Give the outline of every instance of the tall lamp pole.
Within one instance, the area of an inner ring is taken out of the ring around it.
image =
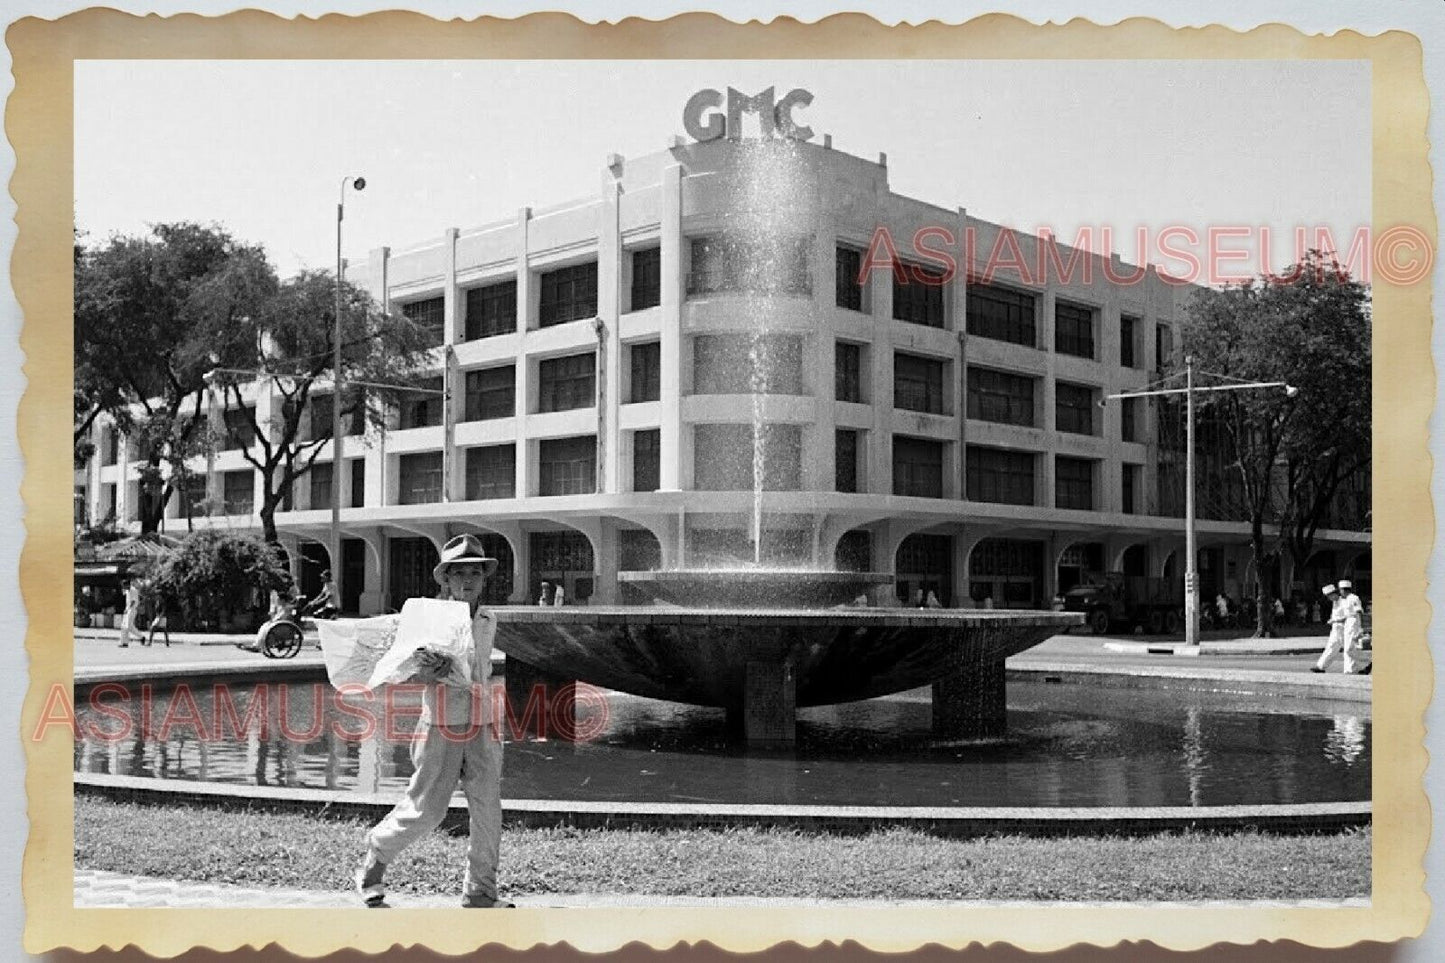
[[[1248,382],[1222,375],[1210,375],[1233,383],[1195,387],[1192,356],[1185,356],[1185,386],[1181,388],[1159,388],[1148,386],[1143,390],[1106,395],[1100,405],[1110,400],[1184,394],[1186,399],[1186,458],[1185,503],[1186,555],[1184,587],[1185,591],[1185,640],[1187,646],[1199,646],[1199,612],[1195,499],[1195,393],[1202,393],[1254,389],[1283,389],[1288,397],[1296,397],[1299,389],[1285,382]]]
[[[332,413],[333,454],[331,488],[331,517],[329,535],[330,570],[339,596],[330,602],[339,609],[341,604],[343,573],[341,558],[340,514],[342,489],[342,418],[341,414],[343,378],[342,371],[343,291],[342,225],[344,218],[345,191],[349,182],[359,192],[367,185],[364,177],[347,176],[341,178],[336,223],[336,248],[335,301],[333,336],[333,390]]]

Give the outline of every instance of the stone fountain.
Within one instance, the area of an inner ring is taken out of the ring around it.
[[[752,745],[790,745],[794,742],[796,708],[866,699],[932,684],[935,732],[943,737],[990,737],[1002,733],[1005,719],[1004,660],[1081,621],[1081,616],[1042,612],[1012,613],[866,607],[857,601],[891,596],[891,574],[784,569],[764,561],[764,490],[778,485],[770,459],[764,399],[771,391],[793,391],[768,334],[798,311],[798,295],[812,284],[798,259],[817,220],[806,162],[795,143],[763,140],[739,145],[725,221],[713,242],[726,269],[722,293],[747,338],[746,383],[751,402],[751,444],[711,455],[734,459],[728,477],[751,480],[750,555],[735,568],[688,568],[619,574],[619,579],[653,598],[652,606],[500,609],[497,645],[508,657],[506,679],[511,705],[522,708],[539,690],[556,696],[576,681],[647,697],[725,708],[732,730]]]

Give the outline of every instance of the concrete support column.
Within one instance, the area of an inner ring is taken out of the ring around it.
[[[620,594],[617,576],[618,570],[618,549],[619,539],[616,521],[610,518],[602,518],[594,542],[594,571],[595,575],[593,604],[604,605],[615,605],[620,603]]]
[[[618,427],[622,397],[622,344],[620,340],[618,320],[621,312],[621,283],[624,253],[620,236],[619,204],[621,161],[618,157],[617,166],[604,171],[602,178],[602,201],[599,212],[598,239],[598,320],[604,327],[598,342],[598,426],[597,449],[599,494],[620,492],[625,488],[622,475],[621,434]]]
[[[1054,313],[1055,309],[1055,296],[1053,290],[1046,290],[1039,295],[1039,311],[1037,328],[1041,346],[1046,353],[1046,375],[1043,380],[1043,416],[1041,424],[1049,436],[1057,438],[1056,407],[1056,355],[1053,349],[1055,337]],[[1052,453],[1045,453],[1037,456],[1038,479],[1035,504],[1040,507],[1051,508],[1055,507],[1055,467]]]
[[[442,458],[443,462],[441,498],[443,502],[458,500],[463,490],[461,457],[455,446],[455,428],[461,413],[458,409],[464,402],[464,390],[453,363],[454,357],[451,346],[463,341],[463,312],[460,308],[456,279],[456,249],[459,230],[454,227],[446,229],[443,240],[444,275],[443,296],[444,306],[442,360],[443,420]]]
[[[892,281],[889,273],[880,271],[874,274],[871,282],[874,294],[873,301],[874,337],[869,349],[869,373],[870,386],[866,396],[872,403],[873,424],[867,447],[867,491],[872,494],[888,495],[893,493],[892,453],[893,449],[892,417],[893,411],[894,369],[893,345],[890,334],[894,323],[892,319]]]
[[[832,320],[836,312],[835,266],[838,229],[835,218],[820,197],[819,215],[816,221],[812,261],[812,306],[819,323],[814,326],[814,334],[805,339],[804,372],[805,391],[812,395],[814,417],[811,425],[804,427],[804,452],[802,485],[805,490],[828,492],[835,490],[836,481],[835,330]],[[819,179],[820,190],[829,190],[830,181],[825,177]]]
[[[534,604],[537,600],[531,594],[529,581],[530,567],[530,534],[518,525],[516,537],[512,540],[513,550],[513,591],[507,602],[511,604]]]
[[[956,444],[952,446],[953,454],[946,468],[953,485],[945,485],[946,490],[951,487],[951,497],[962,500],[966,497],[967,393],[967,346],[966,329],[968,266],[961,254],[967,229],[967,213],[965,207],[958,207],[953,231],[957,239],[955,250],[960,252],[958,268],[950,287],[951,294],[947,313],[951,319],[951,326],[956,335],[954,358],[952,409],[957,420]]]
[[[528,242],[531,207],[524,207],[519,210],[517,219],[516,278],[518,321],[517,327],[521,344],[516,361],[516,382],[515,415],[519,438],[522,434],[531,407],[532,385],[532,365],[526,353],[528,334],[533,324],[531,305],[534,299],[532,277],[529,265]],[[536,443],[519,441],[515,453],[516,475],[516,498],[526,498],[532,494],[532,478],[531,453]]]
[[[682,167],[671,163],[662,173],[660,226],[661,320],[660,345],[660,456],[659,489],[665,491],[675,491],[681,488],[683,451],[681,414],[682,352],[681,316],[683,309],[685,263],[684,240],[682,233],[681,187]]]

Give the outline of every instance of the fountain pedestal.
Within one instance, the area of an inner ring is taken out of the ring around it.
[[[1003,736],[1007,730],[1005,664],[1002,660],[972,665],[967,671],[958,671],[932,682],[932,729],[935,736],[954,739],[993,738]]]
[[[796,717],[797,699],[794,667],[787,662],[748,661],[745,666],[741,708],[727,709],[728,727],[742,736],[749,746],[768,748],[789,748],[796,742]]]

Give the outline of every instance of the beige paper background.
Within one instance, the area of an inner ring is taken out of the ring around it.
[[[18,160],[10,188],[18,207],[12,279],[26,321],[21,338],[28,388],[18,410],[27,539],[20,563],[32,671],[19,734],[26,740],[30,833],[23,864],[27,950],[137,946],[164,957],[194,946],[224,949],[275,942],[304,956],[347,947],[373,952],[418,943],[453,954],[493,941],[516,947],[566,940],[579,949],[598,952],[638,940],[659,947],[701,939],[734,951],[753,951],[786,939],[807,945],[849,939],[879,950],[1002,941],[1033,950],[1141,939],[1177,949],[1285,938],[1324,948],[1419,934],[1429,912],[1422,863],[1431,818],[1424,790],[1423,712],[1431,693],[1432,668],[1426,641],[1425,567],[1433,541],[1426,428],[1434,397],[1428,280],[1403,288],[1374,279],[1375,554],[1389,564],[1375,588],[1375,634],[1384,649],[1374,680],[1373,900],[1367,909],[1253,903],[1177,906],[1004,906],[980,909],[716,910],[520,910],[478,918],[459,909],[369,914],[362,910],[194,912],[161,909],[75,910],[72,893],[73,807],[70,740],[53,727],[40,742],[31,739],[53,685],[69,688],[72,668],[71,589],[71,466],[62,438],[71,416],[72,64],[79,58],[214,58],[401,59],[464,58],[660,58],[1355,59],[1372,63],[1374,233],[1404,223],[1436,238],[1425,132],[1428,102],[1418,39],[1397,31],[1370,38],[1350,31],[1310,38],[1289,27],[1176,29],[1142,18],[1103,28],[1080,20],[1042,27],[997,14],[964,24],[885,27],[862,15],[839,15],[810,26],[789,20],[741,26],[708,14],[592,27],[566,14],[444,23],[412,13],[288,20],[254,10],[222,17],[138,17],[100,9],[49,21],[21,19],[6,32],[16,77],[5,126]]]

